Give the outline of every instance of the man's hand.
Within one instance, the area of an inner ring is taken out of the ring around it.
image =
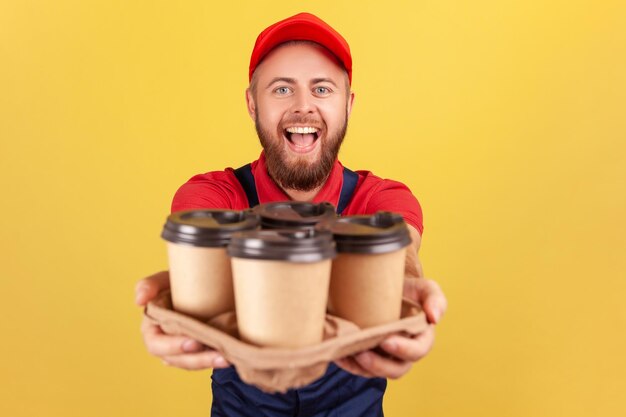
[[[144,316],[141,327],[144,343],[151,354],[162,359],[164,364],[190,370],[200,370],[210,368],[224,368],[231,365],[218,353],[208,348],[199,342],[184,336],[174,336],[165,334],[158,325],[148,318]],[[135,289],[135,303],[140,306],[144,306],[162,291],[169,288],[169,275],[168,271],[162,271],[138,282]]]
[[[368,351],[334,361],[338,366],[351,373],[366,377],[380,377],[396,379],[407,373],[414,363],[426,355],[432,347],[434,342],[434,327],[440,320],[447,308],[447,301],[438,284],[434,281],[422,278],[406,278],[404,285],[404,296],[419,303],[425,311],[429,325],[427,329],[414,337],[395,335],[390,336],[381,343],[380,348],[389,355],[383,356],[373,351]]]

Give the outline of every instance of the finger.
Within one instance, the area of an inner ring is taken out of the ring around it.
[[[140,306],[144,306],[160,292],[169,288],[169,271],[161,271],[141,280],[135,285],[135,303]]]
[[[418,299],[426,314],[429,322],[435,324],[439,322],[447,309],[447,300],[439,285],[435,281],[428,279],[415,279],[415,284],[418,294]]]
[[[381,343],[381,348],[396,358],[405,361],[414,362],[427,355],[432,348],[434,343],[434,326],[430,325],[427,329],[413,338],[397,335],[390,336]]]
[[[145,319],[142,323],[141,330],[144,342],[149,353],[155,356],[160,357],[185,353],[199,352],[205,350],[206,346],[197,341],[184,336],[180,336],[168,335],[163,332],[160,327],[154,324],[149,319]]]
[[[345,357],[335,361],[335,364],[344,370],[355,375],[362,376],[362,377],[371,378],[375,376],[365,370],[357,363],[353,357]]]
[[[376,376],[385,378],[396,379],[402,376],[408,372],[412,366],[412,362],[403,361],[399,361],[392,359],[385,358],[371,351],[367,351],[359,354],[355,355],[355,359],[360,366],[366,371]]]
[[[221,354],[213,350],[209,350],[198,353],[177,355],[163,357],[164,364],[188,370],[201,370],[211,368],[224,368],[231,365],[227,362]]]

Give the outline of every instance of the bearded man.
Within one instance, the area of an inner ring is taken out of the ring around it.
[[[399,182],[379,178],[368,171],[350,171],[337,160],[354,100],[351,90],[352,62],[349,46],[343,37],[326,23],[311,14],[302,13],[269,26],[258,37],[251,57],[249,71],[250,84],[246,92],[247,110],[254,122],[263,150],[258,160],[236,170],[231,168],[194,176],[177,191],[172,204],[172,211],[213,208],[242,210],[260,203],[290,200],[334,203],[341,215],[372,214],[381,210],[400,213],[408,225],[413,241],[406,258],[404,295],[422,304],[430,324],[428,329],[413,339],[398,334],[389,337],[379,346],[387,355],[369,351],[341,359],[330,365],[325,375],[308,386],[282,394],[267,394],[242,382],[234,369],[219,353],[187,337],[167,335],[147,319],[142,323],[142,332],[148,351],[169,365],[191,370],[213,368],[213,395],[212,416],[381,416],[383,396],[387,378],[398,378],[408,372],[413,364],[427,354],[434,342],[434,326],[446,310],[446,299],[436,282],[424,278],[418,255],[423,228],[421,207],[409,189]],[[143,306],[169,285],[168,272],[161,272],[139,282],[136,288],[136,303]]]

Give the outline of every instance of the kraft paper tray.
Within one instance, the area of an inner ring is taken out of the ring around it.
[[[406,299],[403,300],[401,320],[365,329],[361,329],[352,322],[327,314],[323,341],[316,345],[295,349],[259,347],[242,341],[237,338],[236,318],[234,312],[224,313],[206,323],[174,311],[172,307],[170,291],[165,291],[146,306],[145,315],[161,327],[165,333],[188,336],[218,351],[231,363],[235,366],[241,379],[248,384],[252,384],[267,392],[281,392],[306,385],[321,377],[325,372],[329,363],[337,359],[376,347],[389,335],[399,333],[410,335],[417,335],[428,327],[425,315],[420,306]]]

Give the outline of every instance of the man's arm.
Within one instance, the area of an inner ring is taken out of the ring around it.
[[[409,225],[408,227],[411,234],[412,242],[407,251],[405,266],[404,296],[421,304],[426,314],[429,324],[428,328],[423,332],[412,338],[399,335],[391,335],[381,343],[380,347],[393,358],[384,357],[371,350],[338,360],[336,364],[349,372],[366,377],[382,377],[394,379],[401,377],[409,371],[414,363],[426,355],[430,350],[434,342],[434,326],[439,322],[447,307],[447,301],[442,291],[436,282],[424,278],[423,270],[418,255],[421,242],[421,237],[416,229]]]
[[[423,278],[424,274],[422,266],[418,256],[421,243],[421,236],[417,230],[413,226],[409,225],[408,227],[412,241],[410,246],[407,249],[405,261],[405,276],[415,278]]]

